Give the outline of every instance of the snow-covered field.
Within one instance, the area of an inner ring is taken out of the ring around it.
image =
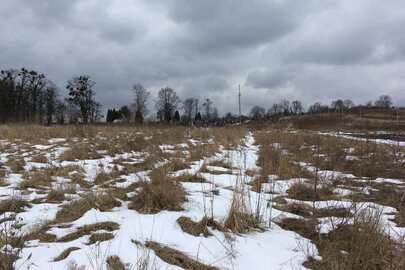
[[[153,135],[140,133],[136,135],[142,138],[131,151],[120,151],[110,146],[115,142],[97,133],[91,142],[83,138],[48,138],[39,144],[0,138],[0,161],[3,165],[0,170],[0,227],[7,228],[19,235],[27,236],[22,246],[14,246],[10,243],[0,243],[3,254],[19,253],[14,266],[18,269],[117,269],[106,263],[110,257],[116,255],[129,269],[307,269],[303,264],[309,256],[317,260],[322,260],[315,243],[302,234],[282,225],[285,219],[305,219],[306,217],[287,209],[288,205],[300,203],[313,210],[344,208],[353,211],[353,206],[381,211],[383,224],[388,234],[398,238],[405,234],[405,229],[399,226],[395,220],[397,209],[376,201],[370,202],[359,201],[353,202],[351,195],[360,193],[366,196],[377,189],[374,185],[367,184],[370,179],[353,173],[322,169],[307,160],[293,161],[304,171],[317,175],[325,184],[340,180],[349,181],[360,185],[333,184],[333,196],[314,201],[292,195],[292,186],[302,183],[308,183],[306,176],[283,178],[282,173],[266,171],[259,159],[260,149],[271,147],[288,156],[291,150],[280,142],[264,145],[255,140],[256,134],[249,132],[244,133],[239,143],[231,147],[219,144],[215,137],[195,138],[187,134],[175,143],[165,141],[163,136],[154,148],[158,156],[149,152],[142,144],[147,144]],[[142,188],[138,183],[151,181],[151,170],[167,165],[174,160],[179,161],[185,166],[170,171],[168,176],[184,178],[179,183],[186,192],[186,200],[177,211],[163,210],[152,213],[144,213],[131,207],[131,202],[139,193]],[[177,220],[181,217],[188,217],[196,223],[208,216],[220,224],[226,223],[236,192],[243,198],[244,210],[251,214],[256,214],[261,226],[242,233],[208,227],[209,235],[193,235],[184,231]],[[95,202],[77,217],[61,220],[59,213],[65,208],[73,213],[78,209],[66,208],[72,201],[79,201],[91,193],[96,198],[100,193],[113,196],[114,204],[107,208],[97,205],[105,202]],[[208,268],[199,268],[170,261],[148,245],[151,241],[177,251]],[[318,232],[326,234],[335,229],[336,224],[351,224],[350,218],[318,216]],[[382,177],[372,179],[375,184],[386,185],[402,190],[405,186],[402,179]],[[197,159],[189,159],[193,149],[215,146],[215,150]],[[263,179],[259,191],[253,189],[253,183],[259,176]],[[21,207],[11,207],[4,202],[24,202]],[[357,156],[348,149],[345,158],[356,160]],[[95,241],[91,240],[101,234],[109,237]],[[190,179],[197,175],[205,180],[200,182]],[[83,227],[102,224],[84,232]],[[58,193],[56,200],[51,197],[50,192]],[[77,147],[86,142],[90,147]],[[148,264],[146,268],[141,268],[140,263]],[[93,143],[95,139],[99,139],[97,146]],[[152,164],[144,165],[152,160]]]

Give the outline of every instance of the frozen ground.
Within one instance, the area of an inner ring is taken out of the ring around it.
[[[173,173],[178,176],[184,173],[196,174],[204,163],[213,160],[224,160],[232,166],[231,170],[218,166],[208,166],[203,175],[209,182],[203,183],[182,182],[183,186],[187,192],[187,200],[182,211],[162,211],[156,214],[142,214],[128,208],[128,201],[122,201],[121,206],[102,212],[97,209],[90,209],[79,218],[71,222],[51,225],[47,233],[55,235],[57,240],[85,225],[109,221],[119,223],[119,228],[113,231],[114,239],[88,245],[90,234],[82,236],[72,241],[61,242],[57,241],[48,242],[37,239],[26,242],[17,264],[17,269],[66,269],[71,261],[90,269],[106,269],[105,261],[108,256],[118,255],[124,263],[133,265],[148,253],[156,269],[181,269],[162,260],[147,248],[134,244],[134,240],[143,243],[150,240],[172,247],[205,264],[221,269],[306,269],[302,264],[306,259],[305,250],[309,249],[316,254],[316,248],[310,241],[291,231],[284,230],[270,220],[270,205],[266,204],[272,195],[265,192],[259,199],[257,192],[249,191],[250,186],[245,184],[251,180],[251,176],[246,175],[246,171],[257,170],[258,147],[250,133],[245,137],[243,145],[231,150],[222,150],[210,158],[193,162],[190,169],[181,170]],[[1,142],[5,150],[0,153],[0,160],[5,163],[11,158],[23,156],[25,160],[24,171],[52,166],[61,167],[76,165],[83,169],[84,180],[92,184],[101,169],[105,172],[111,172],[117,160],[124,159],[129,163],[136,163],[145,159],[147,153],[132,152],[109,156],[105,151],[98,151],[102,155],[96,159],[66,161],[57,159],[71,147],[65,138],[52,138],[47,144],[22,146],[17,143],[5,140]],[[210,229],[212,237],[193,236],[182,231],[176,220],[181,216],[187,216],[198,222],[208,211],[213,213],[215,220],[222,222],[226,216],[233,196],[232,188],[242,181],[247,188],[248,205],[253,208],[258,200],[262,201],[261,212],[264,221],[263,225],[264,231],[258,231],[245,234],[232,234]],[[69,200],[78,199],[82,191],[79,185],[77,194],[68,195],[62,203],[51,203],[43,201],[49,189],[31,188],[24,190],[18,188],[24,177],[23,173],[11,172],[11,167],[6,167],[9,172],[5,178],[6,185],[0,188],[0,199],[5,200],[15,196],[31,202],[31,207],[25,207],[23,212],[16,214],[22,226],[21,230],[27,233],[43,223],[54,221],[57,211]],[[148,177],[149,171],[139,171],[135,173],[126,173],[122,172],[115,177],[121,179],[114,184],[122,188]],[[186,152],[188,144],[176,145],[161,144],[160,149],[169,154],[179,148]],[[62,252],[71,247],[76,247],[64,260],[54,261]],[[45,154],[47,162],[31,162],[32,155]],[[55,183],[63,184],[72,183],[68,177],[54,177]],[[292,215],[273,208],[272,217],[288,216]],[[8,217],[16,213],[6,212],[1,216]],[[91,189],[95,191],[100,187],[94,184]],[[190,143],[199,143],[197,139]]]

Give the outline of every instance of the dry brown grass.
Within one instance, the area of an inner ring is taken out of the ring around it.
[[[313,212],[313,208],[305,203],[294,202],[292,203],[278,204],[273,207],[281,211],[287,212],[307,218],[314,217],[318,218],[329,217],[335,217],[348,218],[352,216],[349,209],[344,208],[340,207],[331,207],[316,209],[315,213]]]
[[[34,170],[29,172],[25,172],[23,176],[23,180],[19,183],[19,188],[21,189],[34,188],[43,189],[49,187],[50,185],[53,181],[53,177],[52,170],[46,169],[37,169],[39,170]]]
[[[191,145],[190,144],[189,151],[189,160],[192,161],[198,161],[204,159],[205,157],[209,157],[214,155],[219,149],[219,145],[218,144],[208,143],[203,143],[205,144]]]
[[[35,225],[30,229],[29,233],[25,235],[25,240],[29,241],[38,239],[41,242],[49,243],[51,242],[55,242],[57,238],[57,236],[53,234],[48,233],[48,231],[51,227],[50,226],[50,222],[46,221]]]
[[[76,247],[72,247],[65,249],[61,254],[54,258],[54,262],[56,262],[64,260],[73,252],[77,250],[80,250],[80,248]]]
[[[118,256],[109,256],[106,261],[107,265],[107,270],[127,270],[127,267],[125,265]],[[142,269],[141,269],[139,270],[144,270]]]
[[[183,210],[182,205],[186,200],[186,194],[182,186],[171,179],[167,174],[167,170],[163,167],[152,170],[151,175],[151,181],[143,181],[139,184],[141,189],[138,193],[132,200],[128,208],[134,209],[142,213],[156,213],[163,210],[178,211]]]
[[[48,159],[45,154],[39,154],[32,156],[31,160],[32,162],[41,163],[48,163]]]
[[[25,244],[25,239],[20,229],[21,225],[20,220],[14,216],[11,216],[0,222],[0,269],[3,270],[15,269],[17,261],[20,257]]]
[[[4,214],[6,212],[12,212],[17,213],[24,212],[24,208],[29,207],[30,207],[30,204],[26,201],[16,196],[14,197],[12,197],[5,200],[1,200],[0,203],[0,214]]]
[[[165,166],[167,166],[173,171],[177,171],[181,170],[190,169],[190,165],[186,163],[183,159],[179,158],[174,158]]]
[[[113,239],[114,238],[114,234],[110,233],[92,233],[89,239],[88,245],[90,245],[95,244],[100,242],[109,241]]]
[[[319,262],[315,262],[313,266],[315,269],[326,270],[336,270],[340,269],[357,270],[380,270],[391,269],[395,270],[404,269],[405,265],[405,261],[403,257],[405,250],[403,245],[390,238],[385,232],[381,223],[381,212],[362,211],[357,214],[354,219],[354,223],[340,226],[335,230],[320,239],[317,244],[319,248],[323,260]]]
[[[308,201],[313,201],[330,200],[336,198],[335,194],[333,192],[333,188],[329,185],[323,185],[317,186],[317,188],[312,184],[306,183],[302,181],[298,182],[297,182],[290,186],[290,187],[287,191],[289,197],[294,199]]]
[[[73,161],[80,160],[98,159],[102,157],[102,156],[95,151],[94,147],[86,143],[77,143],[72,146],[71,149],[66,150],[59,158],[59,160]]]
[[[92,183],[89,183],[91,182],[85,180],[85,176],[84,173],[74,172],[69,177],[72,183],[75,184],[76,184],[83,188],[88,188],[92,187]]]
[[[49,192],[47,195],[46,200],[49,203],[59,203],[65,200],[65,191],[62,189],[54,189],[50,191]]]
[[[280,179],[303,178],[313,178],[312,174],[294,162],[295,160],[295,156],[290,154],[291,150],[287,153],[280,148],[278,143],[284,138],[285,139],[281,132],[274,132],[270,133],[262,131],[254,134],[256,141],[260,146],[259,151],[259,158],[257,162],[257,165],[262,168],[261,173],[265,178],[268,175],[277,175]],[[297,145],[298,139],[292,142],[288,141],[289,148],[296,149],[297,153],[303,154],[301,147]]]
[[[175,181],[182,182],[190,182],[201,183],[206,182],[206,180],[203,175],[197,172],[198,173],[193,174],[189,173],[187,173],[171,178]]]
[[[208,163],[207,165],[211,166],[215,166],[225,168],[230,170],[233,169],[231,162],[230,162],[227,160],[222,159],[220,160],[216,159],[218,160],[213,160],[209,162]]]
[[[227,149],[233,149],[237,147],[237,146],[241,144],[242,140],[246,135],[248,131],[245,126],[240,126],[236,127],[216,128],[210,129],[213,134],[216,143],[223,146]]]
[[[206,265],[196,260],[191,258],[182,252],[164,245],[151,241],[145,243],[146,247],[153,250],[157,256],[167,263],[186,269],[193,270],[218,270],[218,268],[211,266]]]
[[[199,222],[196,222],[192,220],[192,219],[188,217],[182,216],[177,219],[177,222],[183,231],[194,236],[199,236],[204,235],[202,236],[207,237],[211,235],[211,234],[208,229],[208,219],[203,219]]]
[[[107,182],[112,180],[113,179],[113,175],[105,172],[106,171],[100,171],[96,176],[94,180],[94,182],[96,185],[105,184]]]
[[[68,166],[52,167],[50,168],[54,170],[54,171],[53,175],[58,176],[64,177],[68,177],[71,173],[75,172],[80,173],[84,173],[84,169],[81,166],[77,165],[66,165]]]
[[[97,193],[90,193],[83,195],[80,199],[72,201],[68,203],[63,205],[57,212],[55,222],[59,223],[70,222],[75,220],[79,218],[89,210],[93,208],[99,209],[101,211],[108,211],[115,207],[120,207],[121,203],[115,199],[111,193],[107,192],[101,192]]]
[[[256,216],[250,211],[248,209],[245,203],[245,199],[243,193],[235,189],[234,192],[231,204],[223,225],[224,229],[228,230],[234,233],[247,233],[254,230],[262,230],[262,223],[260,217]]]
[[[302,161],[313,164],[322,170],[333,170],[371,178],[383,177],[388,178],[402,178],[405,173],[404,164],[402,160],[397,155],[404,150],[399,147],[376,143],[370,140],[362,141],[319,134],[311,132],[295,132],[293,133],[288,130],[271,130],[269,131],[260,131],[255,133],[257,141],[263,146],[279,143],[282,149],[288,150],[288,154],[282,154],[291,160]],[[270,151],[266,146],[260,150]],[[356,158],[347,158],[349,155]],[[271,155],[263,155],[263,157],[268,157]],[[348,149],[352,150],[348,154]],[[272,156],[276,156],[274,152]]]
[[[11,171],[15,173],[21,172],[24,171],[24,167],[26,164],[25,160],[22,158],[10,157],[5,164],[6,164],[6,166],[10,167]]]
[[[76,229],[76,231],[68,234],[62,237],[57,240],[59,242],[70,242],[87,235],[89,235],[94,232],[101,230],[103,230],[111,232],[119,229],[119,224],[118,224],[114,222],[99,222],[101,223],[96,223],[88,225],[85,225]],[[94,240],[100,239],[102,238],[96,238],[100,235],[94,235],[93,238],[90,237],[90,244],[92,239]]]
[[[1,177],[0,178],[0,187],[8,186],[9,184],[5,178]]]

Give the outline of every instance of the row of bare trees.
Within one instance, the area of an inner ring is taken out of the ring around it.
[[[356,105],[352,100],[348,99],[343,100],[339,99],[332,101],[330,105],[324,104],[320,102],[316,102],[309,106],[306,111],[301,101],[295,100],[291,102],[287,100],[283,100],[277,103],[275,103],[266,111],[265,107],[257,106],[253,106],[250,112],[250,117],[253,119],[262,119],[268,117],[276,116],[281,116],[300,115],[305,113],[314,114],[318,113],[335,112],[342,113],[354,108],[371,108],[388,109],[393,106],[392,98],[388,95],[381,95],[378,99],[374,101],[370,101],[363,105]]]
[[[64,98],[59,96],[56,86],[44,74],[23,68],[19,70],[12,69],[0,71],[0,123],[15,122],[23,122],[49,124],[56,122],[60,124],[67,123],[92,123],[98,121],[101,117],[101,104],[95,100],[95,81],[85,74],[73,78],[67,82],[68,97]],[[213,100],[207,98],[200,102],[199,98],[191,97],[182,101],[173,88],[167,87],[160,89],[155,100],[156,116],[157,121],[169,123],[173,122],[185,124],[219,122],[218,112]],[[259,106],[255,106],[251,109],[250,117],[254,119],[260,119],[273,116],[280,116],[299,115],[305,113],[320,113],[333,111],[341,113],[355,107],[361,106],[383,108],[391,108],[393,103],[391,97],[387,95],[382,95],[374,102],[369,102],[365,105],[356,106],[351,100],[338,99],[333,101],[330,106],[317,102],[312,105],[305,111],[302,102],[298,100],[291,101],[285,100],[273,104],[268,110]],[[150,91],[140,84],[135,84],[132,89],[133,97],[133,103],[129,106],[124,106],[119,109],[110,109],[107,113],[107,122],[118,120],[128,122],[142,123],[149,112]],[[235,119],[236,117],[229,113],[223,119]]]
[[[165,87],[160,89],[155,100],[156,118],[157,121],[169,123],[181,123],[186,125],[190,125],[199,122],[209,123],[218,119],[218,111],[211,99],[205,98],[201,104],[199,99],[194,97],[188,98],[182,101],[175,90],[169,87]],[[110,109],[107,114],[107,122],[113,122],[116,120],[128,122],[142,123],[144,119],[149,113],[149,103],[151,95],[149,90],[140,84],[135,84],[132,89],[133,97],[133,103],[129,106],[131,109],[128,117],[121,113],[122,110],[126,111],[127,106],[121,107],[121,109]]]
[[[75,77],[67,82],[68,98],[61,98],[58,94],[57,88],[54,83],[47,79],[45,75],[34,70],[30,70],[23,68],[19,70],[12,69],[0,71],[0,123],[17,122],[24,122],[46,124],[50,124],[55,121],[63,125],[68,119],[71,123],[80,121],[84,123],[93,122],[100,118],[100,113],[101,105],[95,101],[95,94],[94,90],[95,82],[91,80],[89,76],[85,75]]]

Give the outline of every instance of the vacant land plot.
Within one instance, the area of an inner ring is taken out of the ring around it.
[[[3,126],[0,130],[0,269],[254,269],[374,269],[405,269],[405,248],[403,240],[405,233],[405,146],[400,133],[386,137],[374,134],[323,132],[272,128],[248,129],[240,126],[223,128],[195,129],[172,127],[67,127]]]

